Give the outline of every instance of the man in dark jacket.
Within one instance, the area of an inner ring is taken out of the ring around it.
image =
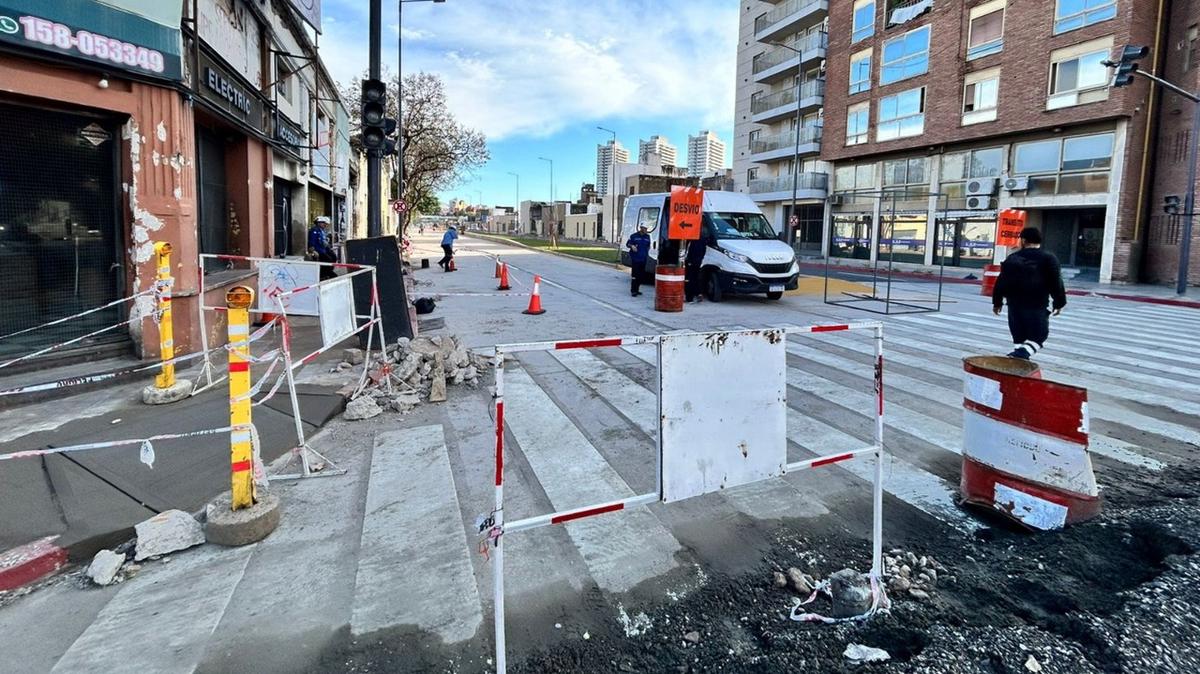
[[[702,230],[701,238],[688,242],[685,258],[685,298],[687,302],[701,301],[703,294],[703,276],[702,265],[708,246],[709,238],[706,234],[707,230]]]
[[[1038,228],[1027,227],[1020,234],[1020,250],[1008,256],[1004,261],[993,292],[993,312],[1000,315],[1005,298],[1008,302],[1008,322],[1015,348],[1008,356],[1025,359],[1029,359],[1041,349],[1048,336],[1050,310],[1046,306],[1052,301],[1053,315],[1059,315],[1066,304],[1066,296],[1059,263],[1055,256],[1041,249],[1042,237]]]
[[[631,296],[640,296],[640,286],[645,273],[645,264],[648,258],[648,252],[651,244],[651,240],[647,232],[647,228],[644,224],[638,226],[637,232],[631,235],[626,244],[630,256],[631,270]]]
[[[337,262],[338,258],[331,245],[328,230],[330,219],[325,216],[319,216],[314,220],[314,224],[308,234],[308,246],[311,257],[317,261],[330,263]],[[321,266],[319,280],[325,280],[336,277],[333,266]]]

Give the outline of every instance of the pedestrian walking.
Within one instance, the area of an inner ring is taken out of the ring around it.
[[[640,224],[636,232],[632,234],[626,244],[629,251],[631,266],[631,296],[637,297],[641,295],[640,286],[645,274],[645,264],[648,258],[648,252],[651,244],[651,240],[648,234],[646,225]]]
[[[441,246],[444,252],[444,256],[438,263],[446,272],[453,271],[454,267],[452,266],[454,254],[453,245],[458,236],[456,225],[450,224],[441,241]]]
[[[685,301],[690,302],[700,301],[703,296],[703,273],[702,264],[708,248],[708,237],[704,235],[703,230],[700,238],[689,242],[685,255]]]
[[[313,226],[309,229],[308,240],[309,258],[319,262],[334,263],[338,261],[337,255],[332,248],[328,232],[330,218],[323,216],[315,218]],[[323,265],[320,270],[319,279],[325,280],[336,277],[333,267]]]
[[[1067,302],[1059,263],[1054,255],[1041,249],[1042,235],[1038,228],[1028,227],[1020,233],[1020,249],[1007,257],[1001,265],[1001,272],[993,290],[993,312],[999,316],[1006,298],[1008,306],[1008,323],[1015,348],[1007,356],[1029,360],[1042,349],[1049,332],[1049,316],[1059,315]]]

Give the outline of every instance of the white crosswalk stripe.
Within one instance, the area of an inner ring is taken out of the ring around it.
[[[556,512],[635,496],[634,492],[539,385],[521,368],[509,366],[505,373],[505,422]],[[602,589],[614,592],[628,591],[641,582],[667,572],[676,566],[675,553],[682,547],[657,518],[645,508],[634,508],[618,517],[596,517],[563,524],[588,567],[589,573]]]

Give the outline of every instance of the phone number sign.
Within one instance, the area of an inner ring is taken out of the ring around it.
[[[182,79],[181,39],[177,21],[174,27],[161,24],[129,11],[121,11],[100,2],[41,2],[25,0],[0,0],[0,42],[90,62],[108,69],[119,69],[147,76],[178,81]]]

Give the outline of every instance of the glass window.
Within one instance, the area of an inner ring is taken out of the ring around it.
[[[648,231],[654,231],[658,223],[661,209],[658,207],[644,207],[639,210],[637,222],[639,227],[645,226]]]
[[[1108,168],[1111,164],[1114,138],[1113,134],[1101,134],[1097,135],[1068,138],[1063,141],[1062,171],[1066,171],[1083,169]]]
[[[776,234],[764,216],[759,213],[745,213],[720,212],[716,213],[705,213],[703,217],[705,221],[706,229],[711,229],[717,239],[745,239],[768,240],[777,238]]]
[[[1116,0],[1057,0],[1054,33],[1059,34],[1116,17]]]
[[[949,266],[981,268],[993,262],[994,252],[994,234],[996,223],[995,219],[982,219],[955,218],[941,223],[939,234],[941,241],[936,255],[944,256],[944,263]]]
[[[941,158],[940,175],[941,182],[964,180],[969,177],[967,172],[969,153],[966,152],[953,153],[943,154]]]
[[[1014,172],[1020,174],[1042,172],[1057,172],[1059,165],[1060,140],[1055,139],[1050,140],[1022,143],[1015,146],[1014,155]]]
[[[856,57],[852,57],[850,69],[850,77],[849,94],[859,93],[870,89],[871,55],[869,52],[864,55]]]
[[[1000,52],[1003,46],[1003,32],[1004,8],[995,11],[977,16],[970,20],[967,56],[968,60]]]
[[[857,42],[874,34],[875,12],[875,4],[873,0],[864,2],[860,0],[854,4],[853,22],[852,43]]]
[[[846,145],[852,145],[866,143],[868,139],[869,121],[869,104],[864,103],[860,105],[854,106],[848,109],[847,118],[847,128]]]
[[[916,135],[923,133],[924,119],[925,88],[921,87],[881,98],[879,102],[879,109],[876,139],[881,141]]]
[[[880,84],[887,84],[923,74],[928,71],[930,26],[924,26],[884,43],[881,63]]]
[[[856,166],[855,180],[857,189],[871,188],[875,187],[875,164],[860,164]]]
[[[855,171],[856,167],[852,165],[840,166],[835,169],[835,180],[834,189],[840,191],[847,190],[851,190],[855,188]]]
[[[966,84],[964,97],[963,112],[975,112],[995,109],[998,102],[998,76]]]
[[[868,214],[839,214],[835,213],[832,217],[830,231],[831,238],[829,251],[831,257],[836,257],[860,259],[870,259],[870,232],[872,220],[872,216]]]
[[[1109,50],[1103,50],[1058,62],[1052,64],[1050,89],[1053,94],[1107,86],[1109,78],[1109,70],[1102,62],[1109,58]]]
[[[995,177],[1000,176],[1002,171],[1002,149],[997,147],[972,151],[968,178]]]
[[[926,245],[927,215],[896,215],[894,219],[890,216],[882,217],[879,240],[879,255],[895,261],[918,263],[923,263]]]

